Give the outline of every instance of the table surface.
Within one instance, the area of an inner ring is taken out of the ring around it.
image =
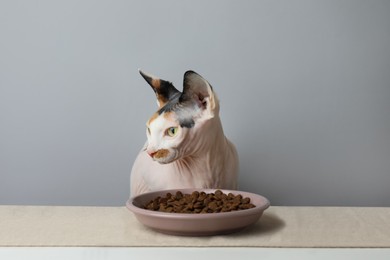
[[[71,259],[76,260],[127,260],[131,259],[154,260],[180,260],[184,259],[189,260],[195,260],[222,259],[226,260],[249,259],[274,260],[288,259],[291,260],[347,260],[365,260],[369,259],[378,260],[386,260],[390,259],[390,248],[277,248],[243,247],[149,247],[0,247],[0,259],[5,260],[19,259],[38,260],[46,259],[65,260]]]
[[[134,215],[124,207],[75,207],[53,206],[0,206],[0,246],[17,247],[43,246],[70,247],[68,246],[86,247],[235,247],[322,248],[390,248],[390,208],[376,207],[291,207],[271,206],[256,224],[242,231],[228,235],[204,237],[180,237],[161,234],[149,229],[138,222]]]

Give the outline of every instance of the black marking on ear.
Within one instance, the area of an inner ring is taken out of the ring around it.
[[[153,78],[147,74],[140,70],[139,71],[140,75],[147,81],[150,86],[152,86],[153,90],[154,89],[153,84]]]
[[[152,88],[155,93],[161,107],[163,106],[176,96],[177,94],[181,94],[181,92],[176,89],[171,82],[160,79],[151,75],[147,74],[140,70],[139,71],[141,75],[147,82]]]
[[[163,98],[165,103],[171,100],[177,98],[175,97],[182,93],[176,89],[171,82],[160,80],[161,82],[160,88],[157,91],[155,90],[158,95],[159,98]]]

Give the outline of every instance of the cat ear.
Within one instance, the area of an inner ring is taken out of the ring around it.
[[[217,98],[210,84],[200,75],[193,71],[187,71],[184,75],[183,92],[180,98],[181,101],[195,100],[199,108],[206,111],[209,117],[213,117],[218,105],[217,102]]]
[[[154,91],[156,95],[158,104],[160,108],[164,106],[167,102],[179,93],[181,93],[171,84],[173,83],[158,78],[150,74],[148,74],[140,70],[139,71],[139,72],[143,78],[147,81]]]

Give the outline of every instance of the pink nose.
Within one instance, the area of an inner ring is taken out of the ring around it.
[[[154,156],[157,152],[158,151],[148,151],[146,152],[150,155],[149,156],[153,158]]]

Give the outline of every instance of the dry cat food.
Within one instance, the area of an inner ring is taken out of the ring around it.
[[[213,213],[226,212],[249,209],[255,207],[248,197],[243,198],[241,194],[235,195],[231,193],[227,194],[223,193],[221,190],[217,190],[213,193],[208,193],[195,191],[190,194],[184,194],[180,191],[178,191],[174,194],[168,193],[162,197],[159,196],[148,203],[144,208],[149,210],[156,211],[178,213]]]

